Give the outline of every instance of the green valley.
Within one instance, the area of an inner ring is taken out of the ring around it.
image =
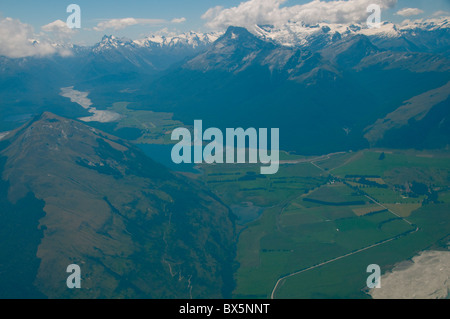
[[[320,157],[303,157],[284,155],[277,175],[258,175],[258,166],[246,165],[201,165],[204,174],[200,177],[226,204],[239,209],[233,209],[237,213],[245,212],[245,207],[261,207],[261,213],[240,226],[237,255],[235,298],[343,298],[368,298],[366,288],[366,267],[371,264],[379,264],[384,272],[392,268],[394,264],[410,258],[419,251],[435,246],[450,234],[450,202],[449,197],[450,171],[448,165],[450,154],[444,151],[430,152],[386,150],[365,150],[358,152],[339,153]]]

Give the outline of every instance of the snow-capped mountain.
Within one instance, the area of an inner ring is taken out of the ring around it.
[[[104,50],[110,50],[123,48],[127,49],[142,49],[146,48],[151,49],[162,49],[166,48],[187,49],[198,49],[207,47],[219,38],[224,33],[220,32],[206,33],[189,32],[176,35],[162,35],[156,34],[148,36],[142,39],[132,40],[125,38],[118,38],[114,36],[109,36],[105,35],[99,43],[95,44],[92,48],[94,52],[100,52]]]
[[[202,33],[188,32],[177,35],[151,35],[143,39],[133,41],[134,44],[141,47],[190,47],[192,48],[205,47],[211,44],[219,38],[223,34],[222,32]]]
[[[74,86],[90,91],[104,105],[110,105],[119,100],[134,101],[133,108],[174,113],[183,123],[189,123],[200,116],[214,127],[281,127],[289,138],[285,139],[283,148],[312,154],[367,147],[369,142],[365,137],[366,131],[411,98],[435,90],[447,94],[450,68],[450,40],[448,18],[430,21],[408,21],[400,25],[384,22],[379,29],[369,29],[361,25],[352,25],[290,23],[281,27],[269,26],[257,26],[249,30],[239,27],[231,27],[223,34],[208,34],[188,33],[181,35],[153,35],[139,41],[106,36],[93,47],[73,47],[72,55],[65,57],[57,55],[19,59],[0,58],[0,99],[11,116],[15,114],[30,114],[50,108],[48,102],[58,95],[61,87]],[[448,100],[440,104],[428,105],[426,110],[433,109],[422,122],[404,128],[406,136],[415,130],[423,132],[426,138],[415,144],[414,140],[398,139],[394,131],[379,139],[378,131],[370,136],[372,145],[421,146],[450,144],[449,128],[445,119],[449,118]],[[73,104],[58,100],[50,110],[77,117],[85,114],[73,114]],[[12,127],[8,121],[0,119],[5,131]],[[401,117],[396,123],[409,123],[409,118]],[[296,136],[303,136],[301,144]]]
[[[201,33],[190,32],[177,35],[151,35],[143,39],[137,40],[133,40],[126,38],[119,38],[112,35],[105,35],[100,42],[91,47],[83,47],[73,51],[77,56],[82,57],[87,61],[92,61],[90,69],[98,69],[99,65],[106,70],[111,64],[117,69],[117,65],[121,65],[120,69],[124,72],[135,70],[137,68],[141,71],[152,72],[164,70],[174,63],[182,60],[187,57],[196,55],[204,50],[220,37],[221,33]]]
[[[441,29],[449,29],[450,27],[450,22],[449,24],[450,17],[443,17],[445,18],[435,19],[423,19],[411,21],[409,20],[405,20],[405,21],[401,26],[401,30],[417,30],[417,29],[425,31],[435,31]]]
[[[109,36],[105,35],[100,42],[96,44],[92,47],[92,51],[96,53],[106,50],[112,50],[122,48],[135,48],[137,47],[133,42],[132,40],[125,38],[118,38],[114,36]]]
[[[406,20],[401,24],[394,24],[390,22],[382,22],[379,28],[369,28],[363,24],[340,24],[320,23],[312,25],[301,22],[290,22],[280,26],[268,25],[255,25],[247,30],[261,40],[285,47],[302,47],[314,51],[321,50],[343,39],[359,35],[367,36],[374,45],[383,50],[388,50],[410,52],[450,53],[450,17],[436,19]],[[92,54],[96,55],[111,54],[115,51],[123,55],[157,55],[163,58],[167,55],[177,57],[171,62],[177,62],[186,57],[198,54],[206,50],[215,42],[223,36],[225,32],[217,32],[203,33],[191,31],[179,34],[172,33],[160,34],[153,34],[141,39],[133,40],[126,38],[119,38],[112,35],[105,35],[101,41],[92,46],[81,46],[55,43],[51,46],[63,56]],[[36,39],[34,46],[40,44]],[[168,66],[169,61],[163,68]]]
[[[450,67],[448,52],[448,28],[428,24],[427,28],[399,26],[385,23],[373,34],[357,25],[340,26],[321,24],[317,26],[296,25],[292,24],[290,29],[260,26],[258,35],[244,28],[232,27],[205,51],[168,70],[165,74],[143,88],[146,98],[142,108],[154,111],[173,112],[183,123],[190,123],[200,117],[214,127],[246,126],[251,127],[281,127],[284,133],[282,148],[310,154],[319,154],[336,151],[343,148],[350,149],[364,148],[373,145],[394,145],[398,147],[415,147],[444,146],[449,143],[447,119],[449,115],[448,102],[450,97],[448,90]],[[400,108],[404,102],[418,96],[417,103]],[[407,136],[418,136],[417,141]],[[395,111],[393,118],[387,115]],[[288,43],[293,38],[296,43]],[[389,124],[383,125],[385,118]]]
[[[248,30],[263,40],[270,41],[279,45],[290,47],[306,47],[314,49],[321,49],[340,39],[357,35],[364,35],[369,37],[373,43],[383,49],[399,49],[403,48],[406,51],[434,51],[443,49],[447,49],[450,44],[450,39],[449,35],[450,29],[449,17],[438,19],[417,20],[411,21],[407,20],[403,23],[398,25],[388,22],[382,22],[379,28],[369,28],[365,25],[361,24],[337,24],[321,23],[313,25],[309,25],[302,22],[291,22],[281,26],[265,25],[257,25]],[[422,36],[426,33],[426,42]]]

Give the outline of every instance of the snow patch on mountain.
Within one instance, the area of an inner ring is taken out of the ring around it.
[[[176,47],[185,46],[195,48],[209,45],[218,39],[223,33],[220,32],[206,33],[186,32],[188,33],[184,33],[176,35],[151,35],[143,39],[133,41],[133,43],[139,47]]]
[[[312,44],[317,39],[332,41],[334,39],[338,39],[361,34],[370,37],[387,38],[396,39],[416,31],[436,31],[450,28],[449,20],[450,16],[438,19],[405,20],[402,24],[398,25],[388,22],[382,22],[379,28],[369,28],[365,25],[361,24],[340,24],[320,23],[312,25],[301,22],[290,22],[281,26],[267,25],[256,25],[249,29],[253,34],[264,40],[273,42],[277,44],[290,47],[297,46],[307,46]]]

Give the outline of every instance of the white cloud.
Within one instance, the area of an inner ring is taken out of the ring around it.
[[[422,14],[424,11],[420,9],[416,8],[405,8],[400,10],[395,14],[406,17],[408,17]]]
[[[222,6],[217,6],[207,10],[201,17],[203,19],[210,21],[219,16],[220,14],[224,9],[224,7]]]
[[[42,30],[46,32],[54,32],[67,34],[71,34],[75,33],[75,31],[67,26],[67,23],[66,23],[61,20],[57,20],[41,27]]]
[[[166,23],[168,21],[161,19],[143,19],[127,18],[124,18],[120,19],[112,19],[104,21],[98,23],[96,27],[92,28],[96,31],[103,31],[107,29],[111,29],[118,30],[123,29],[130,26],[137,25],[157,25]]]
[[[175,23],[182,23],[186,21],[186,18],[182,17],[180,18],[175,18],[170,22]]]
[[[400,24],[403,30],[404,28],[409,29],[416,28],[418,24],[419,25],[426,26],[431,30],[433,29],[437,29],[442,27],[446,28],[447,26],[447,22],[446,20],[450,18],[450,16],[445,16],[447,17],[439,17],[424,19],[425,18],[410,20],[411,19],[406,19]]]
[[[441,10],[439,11],[434,12],[432,16],[435,17],[443,17],[450,16],[450,12]]]
[[[0,55],[6,56],[12,58],[19,58],[33,56],[42,56],[56,53],[60,53],[58,49],[53,46],[48,40],[40,40],[34,32],[33,27],[18,20],[7,17],[8,18],[0,19]]]
[[[257,24],[283,24],[289,21],[303,21],[307,23],[329,22],[330,23],[357,23],[365,21],[368,17],[367,8],[375,0],[337,0],[331,1],[313,0],[310,2],[302,5],[286,6],[281,6],[288,0],[251,0],[241,3],[236,7],[225,9],[219,6],[210,9],[203,14],[202,18],[206,20],[206,26],[215,29],[225,28],[231,25],[236,26],[251,26]],[[382,9],[392,8],[397,2],[397,0],[377,0],[376,2]]]
[[[41,27],[42,31],[52,34],[58,41],[62,41],[66,39],[68,39],[72,36],[78,32],[68,27],[66,22],[64,22],[61,20],[57,20]]]

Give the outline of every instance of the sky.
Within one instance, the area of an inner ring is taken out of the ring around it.
[[[55,0],[0,0],[0,46],[11,37],[11,33],[19,33],[23,36],[63,40],[78,44],[91,45],[99,41],[104,34],[137,39],[156,33],[199,31],[206,32],[223,29],[230,25],[244,26],[251,23],[270,24],[280,23],[290,20],[304,20],[310,22],[360,22],[370,14],[366,12],[367,6],[372,3],[381,5],[382,11],[382,21],[389,21],[399,23],[406,19],[429,18],[440,15],[450,16],[450,0],[278,0],[153,0],[129,0],[125,1],[111,0],[71,0],[67,1]],[[66,13],[67,6],[73,3],[81,7],[81,28],[76,30],[67,30],[65,23],[70,13]]]

